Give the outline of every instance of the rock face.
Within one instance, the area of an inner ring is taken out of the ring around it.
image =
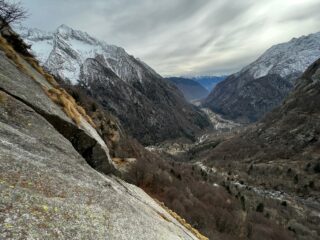
[[[0,51],[0,190],[0,239],[161,239],[198,239],[179,223],[159,205],[139,188],[126,183],[114,176],[101,174],[92,168],[89,164],[102,172],[109,171],[112,167],[108,153],[108,149],[94,129],[85,119],[81,119],[79,125],[74,124],[60,108],[44,92],[42,85],[52,87],[41,74],[37,73],[27,62],[22,62],[23,69],[28,68],[28,74],[19,68]]]
[[[288,42],[273,46],[254,62],[244,68],[239,72],[230,76],[224,81],[218,84],[203,103],[203,105],[210,108],[214,111],[219,113],[230,119],[236,120],[242,122],[253,122],[260,119],[268,112],[281,103],[281,102],[293,88],[296,78],[302,74],[308,66],[320,57],[320,33],[315,33],[307,36],[303,36],[299,38],[295,38]]]
[[[206,97],[209,93],[209,91],[196,81],[190,79],[177,77],[171,77],[167,79],[176,86],[178,87],[178,88],[183,94],[186,100],[190,101],[194,100],[198,100]]]
[[[8,94],[18,98],[23,102],[34,109],[47,119],[59,132],[72,142],[74,146],[80,153],[85,155],[88,161],[96,168],[105,173],[112,172],[113,167],[107,146],[92,126],[83,119],[82,118],[79,127],[74,124],[60,108],[60,107],[52,103],[51,99],[47,96],[42,87],[45,86],[49,89],[53,87],[48,83],[46,79],[21,58],[19,60],[24,67],[34,78],[35,80],[31,79],[27,74],[23,74],[13,63],[9,61],[2,51],[0,53],[0,69],[1,73],[0,78],[0,89]],[[11,80],[15,78],[15,82]]]
[[[207,118],[196,108],[185,101],[180,91],[168,82],[143,62],[127,54],[124,49],[96,40],[84,32],[74,30],[62,24],[54,33],[46,33],[39,30],[22,30],[22,36],[27,43],[32,44],[32,50],[46,68],[54,74],[71,83],[80,85],[108,111],[117,116],[128,131],[132,135],[143,143],[149,144],[181,136],[192,138],[196,132],[210,124]]]

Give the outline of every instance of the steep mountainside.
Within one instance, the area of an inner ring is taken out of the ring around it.
[[[193,77],[192,80],[197,81],[199,83],[209,91],[211,92],[212,90],[217,84],[225,79],[226,79],[227,76],[195,76],[197,77]]]
[[[0,239],[165,239],[199,239],[192,232],[182,225],[165,209],[140,189],[123,181],[107,173],[116,172],[107,147],[83,109],[76,104],[73,98],[57,85],[52,77],[44,72],[32,59],[24,57],[18,54],[0,36],[0,172]]]
[[[320,239],[320,143],[320,59],[313,64],[308,69],[297,82],[295,89],[286,99],[282,105],[267,115],[260,124],[248,130],[244,133],[225,142],[205,154],[206,164],[215,167],[218,171],[228,173],[228,180],[235,182],[243,189],[242,194],[248,205],[249,194],[258,194],[267,193],[281,203],[271,215],[282,216],[278,221],[282,221],[289,229],[295,233],[298,239]],[[270,208],[271,203],[263,199],[266,208]]]
[[[46,68],[55,75],[75,85],[80,85],[107,110],[116,115],[131,134],[145,144],[149,144],[181,136],[192,138],[196,132],[210,124],[208,119],[196,108],[185,101],[181,93],[173,85],[169,83],[143,62],[126,53],[124,49],[96,40],[86,33],[74,30],[62,24],[54,33],[48,33],[33,29],[25,29],[19,30],[27,43],[32,45],[32,50]]]
[[[186,100],[190,101],[195,100],[201,99],[207,97],[209,93],[209,91],[196,81],[190,79],[178,77],[171,77],[166,79],[168,79],[168,80],[178,87],[178,88],[183,94]]]
[[[296,78],[302,74],[310,64],[320,57],[320,33],[310,34],[310,35],[292,39],[291,41],[274,46],[269,49],[260,57],[256,61],[244,68],[239,72],[230,76],[224,81],[218,84],[203,103],[203,105],[231,119],[243,122],[253,122],[258,120],[268,112],[281,103],[281,102],[293,88]]]

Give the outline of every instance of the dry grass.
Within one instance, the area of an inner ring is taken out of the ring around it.
[[[94,128],[96,127],[92,119],[87,114],[85,110],[75,102],[74,98],[67,93],[64,89],[59,87],[55,88],[48,89],[44,87],[44,89],[48,96],[57,104],[61,106],[63,110],[67,115],[70,119],[71,118],[78,126],[80,123],[81,116],[85,118]]]
[[[17,54],[13,48],[6,40],[6,39],[1,36],[0,37],[0,47],[4,52],[7,57],[15,63],[18,68],[18,69],[23,70],[24,68],[21,62],[20,62],[18,54]]]
[[[115,157],[117,158],[112,158],[112,161],[117,165],[124,165],[128,162],[123,158],[119,158]]]
[[[16,52],[13,48],[4,38],[0,36],[0,47],[5,53],[8,58],[14,62],[18,69],[22,71],[30,77],[35,81],[40,84],[50,98],[57,104],[61,106],[63,110],[67,115],[70,118],[79,126],[80,122],[81,116],[85,118],[88,123],[93,127],[96,128],[94,123],[90,116],[88,116],[85,110],[75,102],[74,98],[68,94],[65,90],[60,87],[56,81],[53,76],[44,71],[44,70],[39,64],[37,60],[31,57],[24,57],[25,60],[38,72],[54,87],[50,89],[42,84],[38,82],[31,72],[25,67],[23,65],[21,61],[21,57]]]
[[[45,73],[41,66],[40,66],[38,61],[35,59],[31,57],[29,57],[23,56],[24,59],[35,69],[41,74],[44,74]]]
[[[47,90],[45,87],[45,90],[48,96],[56,103],[61,106],[66,114],[78,125],[79,125],[80,121],[80,116],[84,117],[89,124],[96,128],[95,124],[91,118],[82,107],[77,104],[73,97],[66,92],[63,88],[59,87],[59,85],[52,75],[48,73],[40,66],[38,61],[31,57],[25,57],[24,59],[48,81],[54,88]]]
[[[0,91],[0,104],[8,102],[7,101],[7,97],[4,93]]]
[[[52,75],[47,73],[44,69],[40,66],[38,61],[32,57],[24,57],[25,60],[37,71],[43,76],[45,77],[45,78],[52,86],[56,87],[60,86],[58,84]]]
[[[84,108],[77,104],[76,103],[76,108],[80,114],[84,117],[89,124],[95,128],[96,128],[96,126],[92,119],[86,112]],[[74,100],[70,95],[68,96]]]
[[[49,89],[45,88],[44,89],[47,94],[51,99],[53,101],[57,104],[61,106],[63,110],[67,115],[70,118],[78,125],[80,124],[80,114],[77,110],[74,104],[62,90],[58,88],[53,88]]]
[[[194,228],[188,223],[187,224],[186,220],[181,217],[176,213],[167,207],[165,205],[163,202],[159,202],[159,201],[155,199],[156,203],[157,201],[160,206],[161,206],[174,218],[181,224],[191,232],[200,240],[208,240],[210,239],[202,235],[199,231]]]

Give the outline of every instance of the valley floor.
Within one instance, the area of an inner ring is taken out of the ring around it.
[[[320,199],[318,195],[297,194],[296,192],[286,191],[271,187],[267,182],[272,180],[265,178],[266,184],[262,183],[264,175],[247,178],[247,173],[240,169],[233,169],[221,167],[219,162],[216,167],[214,162],[209,166],[206,162],[208,154],[213,149],[220,144],[231,139],[247,129],[255,127],[251,126],[242,127],[238,126],[233,128],[220,130],[212,130],[205,133],[198,137],[196,142],[191,143],[181,139],[163,143],[153,146],[145,147],[150,151],[156,152],[166,156],[172,160],[191,164],[202,172],[207,182],[218,188],[224,188],[239,201],[244,212],[248,213],[252,213],[256,212],[265,218],[275,222],[276,224],[293,232],[296,239],[320,239],[320,233],[319,229],[320,219]],[[255,177],[260,178],[259,181],[254,181]],[[273,160],[268,164],[272,167]],[[287,165],[287,162],[282,165]]]

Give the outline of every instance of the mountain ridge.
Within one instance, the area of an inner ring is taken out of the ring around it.
[[[320,32],[296,38],[294,38],[288,42],[275,45],[264,52],[257,60],[245,67],[239,72],[229,76],[228,78],[217,85],[207,98],[203,101],[203,105],[223,115],[228,118],[242,122],[253,122],[259,120],[268,112],[281,103],[281,102],[293,88],[295,81],[314,61],[320,57]]]

